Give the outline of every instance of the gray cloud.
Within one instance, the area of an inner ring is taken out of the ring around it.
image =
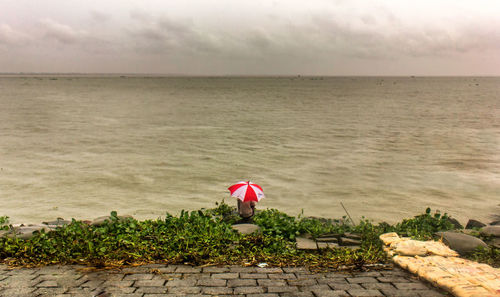
[[[338,73],[343,70],[371,69],[391,64],[393,72],[406,72],[409,67],[425,70],[424,61],[434,66],[439,59],[445,65],[460,65],[465,71],[471,67],[493,69],[493,63],[483,62],[486,56],[496,61],[500,58],[500,22],[495,11],[500,13],[500,4],[487,9],[483,6],[460,0],[423,0],[410,9],[403,0],[396,2],[383,0],[372,2],[353,0],[346,1],[314,0],[305,2],[296,0],[240,2],[231,0],[221,0],[215,5],[203,0],[191,0],[166,4],[166,2],[146,0],[139,10],[134,2],[111,0],[105,3],[94,0],[79,2],[74,6],[48,4],[43,10],[31,10],[20,0],[18,8],[0,5],[0,9],[11,9],[0,25],[0,49],[5,53],[10,51],[10,56],[21,60],[29,58],[35,65],[37,56],[47,57],[53,53],[53,58],[70,57],[75,61],[89,61],[82,67],[99,69],[104,66],[137,71],[204,73],[284,73],[311,72]],[[10,61],[4,57],[3,63]]]
[[[98,23],[104,23],[109,21],[110,19],[111,21],[111,15],[100,11],[94,10],[90,10],[89,13],[92,20]]]
[[[330,12],[313,14],[302,18],[302,22],[296,24],[285,18],[276,18],[266,26],[254,28],[248,27],[229,30],[198,27],[190,20],[176,20],[164,16],[156,17],[149,14],[133,11],[130,16],[137,21],[138,26],[128,32],[139,50],[159,54],[163,53],[224,55],[234,58],[255,58],[282,55],[307,59],[324,55],[337,55],[365,59],[392,59],[403,56],[410,57],[441,56],[464,53],[472,51],[496,50],[500,44],[499,31],[489,32],[479,23],[457,23],[452,26],[448,24],[410,24],[394,16],[391,12],[381,9],[375,16],[361,13],[350,18]]]
[[[40,21],[40,23],[45,30],[44,37],[48,39],[54,40],[63,44],[72,44],[77,42],[86,37],[87,33],[84,31],[78,31],[67,25],[59,23],[49,18],[45,18]]]
[[[305,26],[294,28],[302,43],[306,43],[339,54],[360,58],[379,58],[383,59],[401,56],[415,57],[436,56],[442,56],[477,51],[498,50],[500,45],[500,30],[491,30],[491,27],[482,26],[482,22],[463,22],[458,21],[454,24],[408,24],[390,14],[384,15],[380,14],[377,18],[373,17],[359,16],[363,25],[354,24],[355,20],[350,22],[340,21],[332,16],[321,14],[312,17],[311,27]]]
[[[30,36],[22,32],[15,30],[10,26],[6,24],[0,24],[0,45],[4,45],[17,46],[25,44],[31,40]]]
[[[230,28],[209,28],[198,25],[189,19],[174,19],[164,16],[157,17],[141,12],[133,11],[130,16],[137,21],[136,27],[128,30],[129,35],[135,41],[135,46],[137,50],[158,54],[172,54],[188,56],[205,56],[209,55],[215,58],[244,59],[251,59],[284,53],[288,50],[295,51],[286,47],[294,43],[289,41],[294,37],[285,35],[279,31],[283,28],[269,28],[259,27],[242,29]]]
[[[185,54],[199,54],[218,53],[221,49],[221,44],[226,36],[222,35],[217,35],[208,31],[204,32],[196,27],[190,20],[175,21],[165,16],[155,18],[142,12],[134,11],[131,14],[132,19],[136,20],[138,24],[136,28],[127,30],[133,40],[136,40],[135,45],[138,50],[155,53],[163,53],[167,51],[175,51]]]

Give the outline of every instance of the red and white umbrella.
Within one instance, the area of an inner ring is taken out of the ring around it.
[[[228,188],[232,197],[235,197],[239,199],[244,202],[250,201],[254,201],[258,202],[265,197],[262,189],[260,186],[249,181],[245,182],[244,180],[233,185]]]

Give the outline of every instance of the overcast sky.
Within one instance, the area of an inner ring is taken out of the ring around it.
[[[500,0],[411,0],[373,1],[343,0],[246,0],[184,0],[180,1],[152,0],[43,0],[0,0],[0,72],[62,72],[182,74],[205,75],[297,75],[500,75]]]

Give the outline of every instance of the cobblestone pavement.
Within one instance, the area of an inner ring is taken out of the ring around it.
[[[186,296],[217,296],[221,295],[260,296],[309,296],[313,297],[328,296],[447,296],[444,293],[415,278],[406,272],[398,268],[391,270],[352,273],[332,272],[313,273],[302,267],[292,268],[263,268],[234,266],[214,267],[195,267],[180,265],[153,264],[116,270],[87,272],[80,266],[53,266],[29,269],[9,269],[4,265],[0,265],[0,296],[96,296],[100,297],[121,296],[135,297]]]

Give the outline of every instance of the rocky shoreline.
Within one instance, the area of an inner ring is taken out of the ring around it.
[[[410,272],[440,288],[458,297],[489,296],[500,296],[500,269],[484,264],[458,257],[458,253],[446,246],[443,242],[430,240],[426,241],[422,241],[401,237],[396,232],[379,235],[385,246],[384,249],[393,262]]]
[[[40,267],[50,263],[62,263],[65,270],[74,263],[103,267],[108,263],[120,266],[126,263],[153,263],[162,269],[181,269],[178,264],[190,264],[189,269],[197,269],[196,273],[210,272],[206,265],[225,263],[231,257],[257,249],[270,248],[284,238],[281,234],[286,234],[287,244],[279,246],[266,254],[241,258],[231,264],[246,266],[238,273],[230,271],[236,266],[225,268],[218,267],[209,269],[225,269],[229,278],[239,279],[247,276],[246,270],[276,269],[280,273],[287,272],[285,267],[301,265],[308,268],[311,263],[304,260],[314,256],[313,261],[326,261],[330,264],[321,267],[341,271],[355,271],[360,274],[361,287],[354,283],[358,278],[339,278],[345,287],[339,287],[337,283],[317,292],[313,296],[328,295],[335,293],[357,296],[413,296],[418,288],[421,296],[439,296],[440,292],[423,283],[416,283],[416,278],[409,284],[405,281],[385,278],[386,268],[377,265],[390,265],[383,251],[380,257],[377,251],[379,240],[371,237],[375,230],[392,228],[407,238],[415,235],[413,228],[426,231],[425,236],[440,240],[462,256],[475,251],[479,246],[497,253],[500,241],[500,221],[485,223],[470,219],[464,227],[457,221],[445,215],[427,213],[405,221],[410,221],[409,228],[383,223],[372,225],[369,221],[356,223],[340,220],[323,220],[323,224],[342,228],[322,229],[316,233],[313,227],[306,232],[296,232],[299,221],[275,210],[262,211],[254,219],[255,224],[237,222],[238,216],[222,205],[218,209],[182,213],[179,218],[171,217],[155,221],[137,221],[131,216],[119,216],[113,211],[110,215],[84,221],[66,220],[62,218],[37,224],[4,225],[0,235],[9,239],[2,239],[12,247],[21,251],[16,265],[24,267]],[[162,279],[160,274],[151,273],[147,280],[155,279],[155,283],[129,282],[122,290],[142,294],[143,287],[154,285],[155,289],[164,293],[175,293],[175,283],[169,278]],[[53,278],[50,283],[42,280],[26,290],[38,292],[50,285],[50,293],[62,293],[80,289],[81,284],[72,283],[66,287]],[[218,262],[194,262],[192,256],[197,254],[212,258],[212,254],[201,254],[204,250],[196,245],[217,247],[218,242],[227,239],[213,258],[228,255],[233,250],[239,251]],[[271,293],[272,289],[265,284],[275,284],[276,280],[266,282],[256,278],[248,292]],[[167,247],[185,258],[172,257],[167,254],[152,257],[148,254],[140,254],[142,241],[142,253]],[[297,286],[293,279],[300,276],[286,275],[292,279],[277,281],[290,290],[310,290]],[[204,281],[198,281],[198,276],[190,275],[197,279],[191,285],[193,292],[211,292]],[[50,256],[64,246],[82,248],[79,255],[70,249],[63,250],[69,257],[55,258]],[[213,295],[220,292],[237,293],[227,282],[218,280],[222,291],[213,291]],[[120,251],[114,243],[120,240],[129,240],[131,248]],[[301,218],[300,224],[319,222],[321,218]],[[96,293],[109,292],[111,288],[91,287]],[[267,246],[261,242],[269,232],[279,232],[278,235],[267,235],[269,240]],[[42,247],[31,255],[24,254],[36,245]],[[278,255],[279,251],[290,246],[292,253]],[[333,256],[340,256],[337,266],[330,266]],[[323,285],[315,278],[307,281],[316,286]],[[127,258],[122,255],[136,253],[138,258]],[[94,255],[79,263],[81,256],[90,254]],[[231,228],[242,234],[252,234],[247,237],[231,232]],[[213,243],[204,240],[216,233],[220,234],[211,239]],[[32,239],[39,231],[48,233]],[[179,245],[168,246],[169,242],[179,242]],[[11,288],[6,286],[4,292],[0,287],[0,295]],[[186,240],[191,240],[190,249],[186,244]],[[36,271],[43,271],[51,266],[46,266]],[[161,232],[155,233],[159,228],[164,228]],[[137,239],[141,231],[143,238]],[[282,256],[279,262],[273,260]],[[463,263],[473,263],[465,259]],[[98,247],[90,248],[91,243]],[[16,287],[13,281],[9,286]],[[495,261],[498,268],[498,256]],[[373,257],[373,262],[366,262]],[[402,275],[411,277],[401,271]],[[83,231],[91,231],[86,235]],[[104,245],[108,241],[113,244]],[[117,254],[122,256],[114,258]]]
[[[452,231],[437,232],[436,236],[441,238],[444,243],[454,250],[456,250],[461,256],[472,252],[479,247],[486,248],[492,247],[497,249],[500,248],[500,221],[494,221],[487,224],[481,222],[473,219],[470,219],[465,226]],[[480,239],[481,236],[484,240]]]
[[[37,232],[48,232],[56,230],[58,228],[63,227],[70,224],[72,221],[61,218],[57,218],[56,220],[43,222],[40,224],[18,224],[4,225],[9,229],[5,230],[0,230],[0,237],[6,237],[24,239],[24,240],[32,238]],[[111,216],[102,216],[98,217],[91,221],[87,220],[81,221],[87,224],[93,226],[99,226],[104,224],[108,221],[112,220]],[[129,215],[125,215],[121,216],[117,216],[119,220],[133,219],[133,217]]]
[[[456,219],[449,218],[450,222],[456,227],[456,230],[440,232],[435,233],[437,238],[442,240],[445,244],[462,255],[472,252],[479,247],[487,248],[491,247],[500,249],[500,221],[494,221],[487,224],[470,218],[464,228]],[[296,241],[297,249],[310,250],[329,248],[346,247],[354,250],[359,248],[361,241],[360,235],[356,234],[326,234],[314,239],[310,237],[297,237]],[[49,232],[69,224],[73,221],[57,218],[56,220],[44,222],[40,224],[20,224],[4,225],[4,230],[0,230],[0,237],[6,237],[22,239],[24,240],[32,238],[38,232]],[[235,224],[232,228],[243,234],[249,234],[258,231],[260,227],[253,224]],[[100,226],[113,219],[111,216],[101,216],[91,220],[84,220],[83,222],[91,226]],[[116,217],[121,220],[134,219],[129,215],[121,215]]]

